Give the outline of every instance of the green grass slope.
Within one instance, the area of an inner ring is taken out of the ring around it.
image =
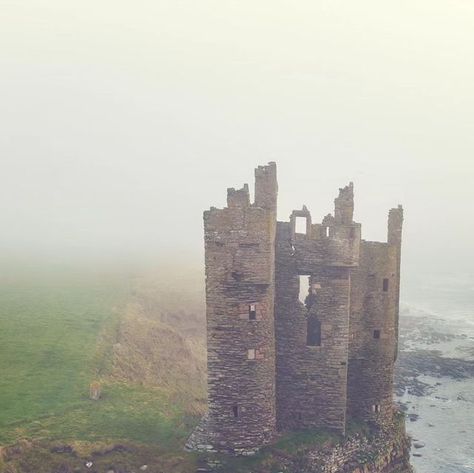
[[[130,346],[133,330],[128,312],[134,291],[128,278],[89,276],[72,277],[68,275],[45,280],[34,279],[3,283],[0,287],[0,413],[0,444],[6,444],[22,437],[57,439],[70,438],[88,440],[112,438],[154,442],[162,439],[166,444],[169,431],[175,431],[182,421],[182,406],[170,401],[172,392],[169,387],[154,385],[149,366],[146,382],[134,373],[132,363],[128,377],[126,366],[133,354],[141,349],[143,361],[156,350],[166,353],[162,345],[172,341],[174,354],[188,353],[190,349],[177,350],[176,339],[186,341],[169,326],[161,327],[157,320],[148,320],[152,330],[148,330],[146,317],[141,317],[136,338]],[[104,396],[98,403],[88,399],[89,385],[95,379],[100,379]],[[157,373],[155,379],[163,383],[165,375]],[[195,379],[204,374],[195,366]],[[169,360],[164,360],[164,366],[171,374]],[[113,371],[120,371],[121,377],[113,376]]]
[[[48,282],[33,281],[4,284],[0,287],[0,390],[0,444],[15,439],[15,428],[21,428],[22,423],[53,415],[57,415],[86,402],[88,386],[93,372],[96,368],[96,350],[97,336],[106,324],[114,324],[118,316],[117,308],[122,302],[125,295],[124,288],[118,281],[89,281],[72,280]]]

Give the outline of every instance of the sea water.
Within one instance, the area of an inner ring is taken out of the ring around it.
[[[403,402],[408,409],[407,413],[419,415],[418,419],[412,422],[407,418],[407,431],[414,439],[413,443],[424,444],[422,448],[412,448],[412,463],[417,473],[474,473],[474,378],[457,379],[448,375],[441,378],[421,375],[417,379],[431,386],[430,393],[424,396],[411,395],[406,392],[396,400]],[[424,317],[438,332],[455,336],[450,340],[435,341],[423,338],[423,333],[414,334],[403,347],[407,350],[416,349],[439,350],[441,356],[463,360],[474,360],[474,278],[456,275],[455,277],[424,279],[422,284],[412,286],[412,291],[406,291],[404,299],[409,311],[410,317]]]

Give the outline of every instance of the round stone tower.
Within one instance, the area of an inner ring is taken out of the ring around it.
[[[378,424],[391,423],[393,416],[393,389],[394,365],[396,358],[398,342],[398,326],[401,234],[403,218],[403,208],[390,209],[388,225],[388,239],[386,243],[367,241],[361,242],[359,267],[353,270],[351,276],[351,302],[348,383],[348,413],[349,417],[372,421]]]

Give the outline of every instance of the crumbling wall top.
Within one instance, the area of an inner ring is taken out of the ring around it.
[[[404,216],[403,215],[403,206],[399,204],[397,208],[393,208],[389,210],[388,223],[388,235],[387,239],[389,244],[394,245],[400,246],[402,237],[402,229]]]
[[[277,195],[278,191],[276,162],[270,162],[265,166],[258,166],[255,170],[255,205],[259,207],[266,208],[276,212],[277,206]]]
[[[335,218],[336,224],[340,224],[347,225],[351,224],[353,219],[354,203],[353,183],[350,181],[349,185],[339,189],[339,196],[334,200],[335,208]]]
[[[248,184],[244,184],[244,185],[241,189],[229,188],[227,190],[227,205],[229,208],[234,207],[248,207],[250,204],[249,188]]]

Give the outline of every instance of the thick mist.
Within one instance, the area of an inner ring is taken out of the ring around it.
[[[467,1],[417,0],[390,4],[371,1],[190,1],[8,1],[0,2],[0,85],[3,97],[0,112],[0,216],[2,224],[0,251],[2,259],[94,260],[121,261],[172,259],[202,261],[202,210],[225,204],[226,188],[253,182],[253,167],[276,160],[279,177],[279,219],[286,219],[293,208],[307,204],[316,222],[331,210],[338,188],[354,180],[356,205],[355,219],[363,224],[364,239],[385,239],[387,210],[401,202],[405,209],[403,272],[472,272],[473,251],[474,145],[474,5]]]

